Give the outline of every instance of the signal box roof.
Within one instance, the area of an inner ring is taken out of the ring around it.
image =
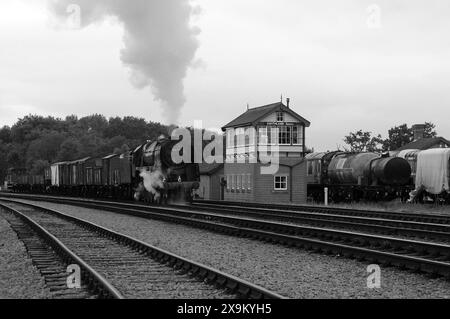
[[[266,116],[267,116],[277,111],[281,111],[285,112],[289,114],[305,125],[306,127],[310,127],[310,122],[295,112],[290,108],[286,106],[283,103],[279,102],[259,107],[250,109],[229,123],[225,125],[222,129],[224,131],[228,128],[232,128],[243,127],[253,125],[253,126]]]

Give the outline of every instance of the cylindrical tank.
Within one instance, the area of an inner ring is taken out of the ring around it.
[[[392,185],[404,185],[408,183],[411,175],[411,168],[409,164],[405,159],[396,157],[382,157],[375,153],[346,153],[335,156],[331,161],[328,170],[328,174],[331,183],[340,184],[363,185],[375,184]]]
[[[381,158],[374,161],[371,166],[371,170],[373,174],[382,184],[389,185],[404,185],[408,183],[411,175],[411,168],[409,164],[405,159],[397,157],[387,157],[385,158]]]
[[[344,153],[335,156],[331,161],[328,167],[328,174],[331,183],[340,184],[352,184],[359,185],[368,183],[369,175],[368,171],[370,162],[380,157],[377,153]]]

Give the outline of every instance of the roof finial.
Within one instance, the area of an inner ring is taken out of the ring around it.
[[[283,103],[283,94],[281,94],[281,103]]]

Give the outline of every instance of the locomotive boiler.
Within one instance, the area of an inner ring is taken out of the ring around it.
[[[408,162],[401,158],[382,156],[378,154],[369,152],[365,153],[332,152],[332,153],[309,154],[306,158],[308,162],[308,196],[312,197],[315,201],[323,201],[324,189],[328,188],[330,197],[334,202],[345,201],[358,201],[362,199],[381,200],[388,200],[397,197],[406,198],[408,190],[407,186],[410,180],[411,168]]]

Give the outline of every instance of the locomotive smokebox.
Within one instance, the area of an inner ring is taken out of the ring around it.
[[[405,159],[396,157],[387,157],[375,160],[372,164],[372,168],[371,170],[373,174],[382,184],[389,185],[403,185],[407,184],[410,178],[411,174],[411,168],[409,164]]]

